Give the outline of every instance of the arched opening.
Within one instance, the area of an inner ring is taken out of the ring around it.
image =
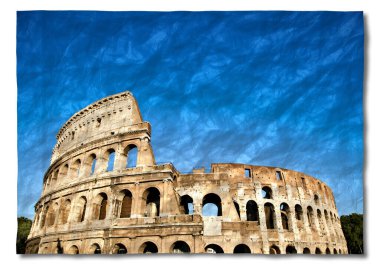
[[[265,203],[264,208],[266,223],[267,229],[274,229],[275,227],[275,213],[274,206],[270,203]]]
[[[96,155],[95,154],[91,154],[89,157],[89,162],[90,162],[89,164],[91,168],[90,169],[90,176],[94,174],[95,172],[96,165],[97,161]]]
[[[114,167],[115,157],[115,151],[114,149],[111,149],[107,150],[107,159],[108,163],[107,166],[107,170],[105,171],[113,171]]]
[[[192,215],[194,211],[193,199],[188,195],[183,195],[185,196],[181,196],[180,202],[181,208],[181,212],[184,214],[188,214]]]
[[[143,203],[145,200],[145,206],[144,204],[145,212],[145,216],[148,217],[154,217],[159,216],[160,212],[160,193],[158,189],[153,187],[151,187],[144,191],[143,196]]]
[[[303,254],[311,254],[310,249],[308,248],[304,248],[303,250]]]
[[[99,245],[100,244],[94,243],[90,248],[90,253],[93,254],[101,254],[101,249]]]
[[[342,254],[342,250],[340,248],[338,252],[340,253],[338,254]]]
[[[124,190],[122,191],[123,197],[121,206],[120,217],[121,218],[130,218],[131,214],[132,204],[132,195],[130,191],[128,190]]]
[[[318,208],[317,212],[317,216],[319,224],[320,230],[323,231],[325,230],[323,221],[321,212]]]
[[[126,168],[131,168],[136,167],[137,163],[137,160],[138,150],[137,146],[132,144],[133,145],[129,145],[125,148],[124,153],[127,159],[126,160]]]
[[[140,250],[139,248],[139,253],[149,254],[154,253],[158,253],[158,249],[156,245],[152,242],[148,241],[141,245]]]
[[[58,178],[59,170],[57,169],[52,175],[52,177],[50,185],[53,186],[56,184]]]
[[[190,253],[190,248],[189,246],[186,242],[182,241],[177,241],[171,246],[170,251],[172,253]]]
[[[313,228],[314,226],[314,215],[313,210],[311,206],[308,206],[307,209],[308,224],[310,228]]]
[[[65,177],[67,177],[69,167],[68,164],[65,164],[60,170],[60,174],[59,172],[60,177],[58,178],[63,179]]]
[[[327,254],[331,254],[331,252],[329,248],[326,248],[325,254],[326,253]]]
[[[290,228],[289,220],[290,218],[290,209],[289,207],[286,203],[282,203],[280,206],[281,215],[282,225],[284,230],[289,230]]]
[[[236,210],[239,217],[239,219],[241,219],[240,214],[240,209],[239,204],[235,201],[233,201],[235,209]]]
[[[281,254],[279,247],[275,246],[277,245],[273,245],[270,247],[269,254]]]
[[[117,244],[115,244],[114,248],[113,246],[112,254],[125,254],[129,253],[127,251],[127,249],[123,244],[119,243]]]
[[[202,201],[202,215],[205,216],[222,216],[222,211],[221,200],[219,196],[213,193],[208,193],[210,194],[205,195]]]
[[[78,208],[79,212],[77,221],[79,222],[83,222],[85,220],[86,214],[87,202],[86,198],[82,196],[79,200],[78,204]]]
[[[274,198],[272,196],[272,189],[267,186],[264,186],[261,191],[262,198],[265,199],[270,199]]]
[[[63,203],[61,213],[60,224],[66,224],[68,221],[69,216],[71,208],[71,201],[68,199]]]
[[[296,204],[295,207],[295,214],[297,225],[297,226],[299,229],[303,227],[303,212],[302,207],[298,204]]]
[[[249,200],[246,205],[247,222],[248,221],[259,221],[259,216],[258,207],[256,202],[252,200]]]
[[[79,254],[79,250],[77,246],[75,245],[74,245],[70,247],[67,254],[76,255],[74,254]]]
[[[333,251],[334,254],[338,254],[337,250],[334,248]]]
[[[80,169],[81,161],[82,160],[78,159],[71,165],[71,174],[70,174],[72,178],[78,178],[80,173]]]
[[[106,218],[107,210],[108,197],[107,196],[105,193],[101,193],[97,195],[94,201],[93,208],[93,219],[96,220],[103,220]]]
[[[58,207],[58,203],[55,203],[51,206],[50,206],[48,210],[46,219],[47,227],[49,227],[53,226],[55,222],[57,209]]]
[[[314,197],[314,203],[317,205],[319,205],[319,199],[318,195],[315,194]]]
[[[251,251],[249,247],[246,245],[244,244],[240,244],[236,246],[233,251],[234,254],[241,253],[251,253]]]
[[[205,247],[205,251],[206,253],[215,254],[220,254],[224,253],[223,249],[218,245],[214,244],[210,244]]]
[[[40,228],[43,228],[45,226],[46,218],[48,214],[49,208],[49,206],[46,206],[43,212],[42,212],[40,224]]]
[[[315,251],[315,254],[322,254],[321,250],[317,247]]]
[[[297,251],[295,247],[293,246],[288,245],[286,248],[286,254],[297,254]]]

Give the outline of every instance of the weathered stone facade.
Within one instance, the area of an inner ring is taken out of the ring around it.
[[[347,253],[346,241],[343,235],[332,191],[328,186],[317,179],[299,172],[278,168],[240,164],[211,164],[211,172],[206,173],[204,169],[197,169],[188,175],[178,172],[172,164],[156,164],[150,143],[151,129],[149,122],[143,122],[137,103],[130,92],[124,92],[97,101],[72,116],[59,131],[50,166],[44,177],[44,185],[41,197],[35,206],[36,213],[27,244],[27,253],[49,254],[54,253],[76,254],[149,253],[242,253],[265,254],[301,253],[342,254]],[[208,203],[218,209],[215,216],[205,216],[201,209]],[[134,150],[136,154],[136,160],[130,159]]]

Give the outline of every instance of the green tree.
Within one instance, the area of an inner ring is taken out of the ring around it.
[[[351,254],[362,254],[364,253],[363,242],[363,215],[361,214],[352,213],[352,214],[346,216],[346,215],[341,216],[340,221],[341,221],[342,229],[346,239],[347,243],[348,253]]]
[[[26,245],[26,241],[29,234],[31,228],[32,222],[31,220],[25,217],[19,217],[17,218],[18,224],[17,236],[16,247],[16,253],[19,254],[25,254]]]

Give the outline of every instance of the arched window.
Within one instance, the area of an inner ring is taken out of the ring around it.
[[[297,254],[297,251],[295,247],[293,246],[288,245],[286,248],[286,254]]]
[[[318,208],[317,213],[317,214],[320,230],[324,231],[322,230],[326,229],[324,227],[324,225],[321,212]]]
[[[100,244],[95,243],[91,246],[90,251],[90,253],[93,254],[101,254],[101,249],[99,245]]]
[[[80,173],[80,169],[81,161],[82,160],[78,159],[72,164],[71,169],[71,174],[70,174],[72,178],[78,178]]]
[[[302,226],[303,216],[303,212],[302,207],[298,204],[296,204],[295,207],[295,213],[296,219],[297,221],[301,221],[300,223]]]
[[[49,206],[46,206],[44,210],[45,211],[42,211],[41,219],[40,224],[40,228],[43,228],[45,226],[46,218],[48,214],[49,208]]]
[[[202,201],[202,215],[205,216],[222,216],[222,209],[221,200],[219,196],[213,193],[208,193],[210,194],[205,195]]]
[[[270,203],[265,203],[264,208],[267,229],[274,229],[275,227],[275,213],[274,206]]]
[[[59,170],[57,170],[59,169],[55,170],[53,174],[52,173],[51,186],[54,186],[56,183],[58,178]]]
[[[266,199],[270,199],[274,198],[272,196],[272,192],[271,188],[270,188],[266,186],[265,185],[262,189],[261,193],[262,197],[262,198]]]
[[[139,253],[150,254],[153,253],[158,253],[158,249],[156,245],[152,242],[148,241],[141,245],[141,247],[139,249]]]
[[[119,243],[115,245],[112,251],[113,254],[125,254],[129,253],[127,251],[127,249],[123,244]]]
[[[107,171],[113,171],[114,167],[115,153],[116,152],[112,149],[109,149],[107,152],[107,158],[108,162],[107,167]]]
[[[132,195],[130,191],[128,190],[124,190],[122,191],[123,195],[122,203],[121,205],[120,218],[130,218],[131,214],[132,202]]]
[[[84,221],[86,216],[87,200],[83,195],[82,197],[80,197],[76,205],[74,203],[74,210],[73,214],[74,216],[73,220],[75,220],[75,222],[82,222]]]
[[[68,221],[69,216],[71,208],[71,202],[68,198],[63,204],[62,206],[60,222],[62,224],[66,224]]]
[[[107,208],[108,197],[107,196],[105,193],[101,193],[97,195],[94,201],[93,214],[93,219],[96,220],[103,220],[106,218]]]
[[[307,209],[308,224],[310,228],[313,228],[314,226],[314,215],[312,207],[308,206]]]
[[[74,245],[70,247],[67,254],[73,254],[71,255],[79,254],[79,250],[77,246],[75,245]]]
[[[275,246],[277,245],[273,245],[270,247],[269,254],[281,254],[279,247]]]
[[[192,215],[193,213],[194,208],[193,203],[193,199],[188,195],[183,195],[185,196],[181,196],[180,202],[181,208],[181,212],[185,213],[183,214],[188,214]]]
[[[280,205],[281,217],[283,229],[288,230],[289,230],[290,226],[289,222],[290,216],[290,211],[289,206],[285,203],[283,203]]]
[[[97,159],[95,154],[92,154],[89,156],[89,160],[90,164],[89,162],[90,168],[90,175],[93,175],[95,172],[96,167]]]
[[[239,204],[235,201],[233,201],[234,205],[235,208],[239,217],[239,220],[241,218],[240,215],[240,209]]]
[[[220,254],[224,253],[223,249],[218,245],[214,244],[210,244],[205,247],[205,252],[207,253],[216,254]]]
[[[314,197],[314,203],[317,205],[319,205],[319,199],[318,195],[315,194]]]
[[[322,254],[321,250],[317,247],[315,251],[315,254]]]
[[[144,191],[143,196],[143,202],[145,202],[145,205],[143,205],[145,209],[145,216],[150,217],[154,217],[159,216],[160,212],[160,193],[158,189],[153,187],[151,187]]]
[[[247,222],[248,221],[259,221],[259,216],[258,207],[256,202],[252,200],[249,200],[246,205]]]
[[[247,245],[243,244],[238,244],[240,245],[237,245],[234,249],[233,253],[251,253],[251,251],[249,247]]]
[[[69,167],[68,164],[65,164],[60,170],[59,176],[60,174],[60,179],[64,179],[62,178],[67,177]]]
[[[305,249],[304,247],[303,254],[311,254],[311,253],[310,249],[306,247]]]
[[[138,150],[136,145],[130,144],[132,145],[129,145],[125,148],[124,153],[127,159],[126,164],[126,168],[131,168],[136,167],[137,163],[137,160]]]
[[[53,203],[51,207],[50,206],[47,214],[47,226],[49,227],[54,225],[56,218],[56,213],[58,209],[58,203]]]
[[[171,246],[170,251],[172,253],[190,253],[190,248],[188,244],[186,242],[182,241],[177,241]]]

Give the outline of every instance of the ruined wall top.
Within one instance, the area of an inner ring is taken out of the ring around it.
[[[51,163],[52,163],[59,157],[66,152],[80,145],[103,138],[107,136],[112,136],[129,131],[146,130],[150,135],[150,127],[148,123],[144,123],[136,101],[131,92],[126,91],[121,93],[120,93],[103,98],[91,104],[74,114],[61,128],[56,136],[57,142],[54,148]]]

